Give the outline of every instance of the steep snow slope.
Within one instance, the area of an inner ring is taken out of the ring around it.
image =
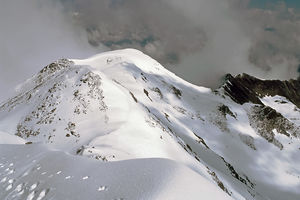
[[[19,94],[6,102],[0,107],[0,131],[16,135],[33,144],[20,147],[13,146],[8,149],[12,150],[20,148],[29,149],[42,148],[47,159],[53,154],[51,148],[75,155],[81,155],[101,161],[119,161],[112,165],[120,166],[124,165],[136,168],[136,161],[144,168],[149,161],[153,165],[159,165],[163,173],[174,168],[185,165],[201,177],[197,183],[188,169],[182,170],[182,174],[166,183],[169,187],[160,187],[160,196],[155,197],[154,192],[149,192],[150,196],[142,196],[147,199],[174,199],[180,191],[171,187],[181,188],[186,178],[191,178],[191,189],[204,187],[203,195],[210,199],[220,199],[220,196],[212,197],[211,182],[218,186],[223,198],[244,199],[299,199],[300,173],[299,144],[299,110],[293,98],[270,94],[261,94],[259,90],[252,91],[243,79],[229,77],[224,86],[215,91],[188,83],[167,70],[154,60],[138,51],[128,49],[100,54],[85,60],[72,60],[62,59],[47,66],[19,88]],[[164,162],[148,158],[164,158],[181,163],[170,166]],[[127,199],[143,198],[128,188]],[[47,144],[47,148],[40,147],[37,143]],[[193,193],[190,199],[200,198]],[[95,162],[84,159],[84,163]],[[103,171],[113,172],[104,167]],[[147,160],[134,160],[140,157]],[[210,183],[204,184],[204,179]],[[136,185],[139,181],[134,179]],[[60,184],[53,181],[54,185]],[[185,172],[187,177],[183,178]]]

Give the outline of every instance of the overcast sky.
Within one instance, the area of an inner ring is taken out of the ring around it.
[[[14,87],[29,78],[43,67],[53,61],[60,58],[84,58],[110,49],[127,48],[125,47],[138,48],[156,59],[168,68],[185,79],[196,84],[215,88],[220,82],[220,78],[227,73],[237,74],[245,72],[263,78],[284,79],[297,78],[300,59],[300,1],[296,0],[281,1],[277,0],[156,0],[30,0],[23,1],[14,0],[0,0],[0,102],[14,94]]]

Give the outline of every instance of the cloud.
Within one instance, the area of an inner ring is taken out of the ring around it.
[[[70,3],[66,6],[73,12],[78,13],[77,20],[78,24],[85,28],[87,31],[90,44],[96,46],[102,43],[112,49],[117,49],[129,47],[139,49],[152,56],[165,64],[172,63],[177,63],[181,58],[190,53],[199,50],[203,47],[206,40],[206,36],[203,30],[196,23],[192,23],[181,11],[174,7],[170,6],[168,2],[163,0],[147,1],[149,0],[111,0],[107,1],[89,0],[84,1],[78,0],[74,0],[70,7]]]
[[[237,74],[240,73],[248,73],[261,78],[270,79],[285,79],[296,78],[300,75],[297,72],[300,65],[300,15],[295,9],[289,8],[282,2],[271,4],[268,8],[262,9],[249,7],[250,0],[228,0],[221,3],[217,0],[203,0],[199,1],[193,0],[183,1],[185,2],[173,0],[179,8],[189,15],[191,19],[203,26],[205,31],[208,36],[206,46],[198,52],[185,58],[174,70],[176,72],[185,78],[197,84],[215,87],[219,84],[220,77],[227,73]]]
[[[89,43],[94,46],[103,44],[112,49],[117,49],[130,47],[139,49],[153,57],[180,76],[187,80],[200,85],[215,87],[220,83],[220,78],[226,73],[236,74],[241,73],[248,73],[261,78],[276,78],[283,79],[294,78],[299,64],[299,36],[298,32],[299,18],[295,11],[286,7],[284,3],[269,4],[270,8],[262,9],[248,7],[251,0],[226,0],[222,1],[216,0],[157,0],[153,1],[141,0],[109,0],[105,1],[89,0],[83,1],[75,0],[65,6],[77,14],[76,22],[87,31]]]
[[[25,1],[13,0],[1,1],[0,10],[0,27],[1,31],[0,38],[0,102],[12,94],[14,86],[22,82],[34,74],[44,66],[57,59],[64,57],[85,57],[94,54],[96,51],[87,43],[86,34],[81,28],[77,28],[72,24],[72,20],[67,18],[67,15],[63,14],[63,6],[58,2],[42,0],[27,0]]]
[[[0,91],[4,91],[7,85],[14,85],[28,77],[45,65],[52,61],[62,57],[85,57],[104,50],[103,45],[106,49],[138,48],[156,59],[172,71],[187,80],[196,84],[212,87],[216,87],[220,82],[220,78],[226,73],[248,73],[261,78],[269,78],[288,79],[297,77],[300,57],[300,17],[298,12],[288,7],[283,3],[270,4],[264,9],[249,7],[250,0],[152,0],[84,0],[29,0],[25,2],[14,0],[1,2],[0,12],[1,42],[0,53]]]
[[[219,78],[226,73],[230,73],[252,72],[254,67],[248,60],[248,54],[251,44],[251,38],[243,32],[238,20],[236,20],[239,14],[236,10],[246,5],[247,1],[227,0],[222,1],[216,0],[157,0],[153,1],[143,0],[110,0],[106,1],[90,0],[83,1],[75,0],[70,4],[66,4],[70,11],[77,13],[77,23],[87,30],[89,43],[95,46],[103,44],[112,49],[116,49],[129,47],[139,49],[153,57],[180,76],[194,83],[209,86],[214,86],[219,82]]]
[[[299,13],[292,9],[287,7],[283,2],[272,6],[272,9],[263,10],[261,9],[253,9],[247,13],[247,20],[255,23],[256,28],[249,31],[254,39],[251,46],[249,54],[249,59],[254,65],[264,69],[266,78],[276,78],[283,79],[296,78],[298,77],[297,70],[299,68],[300,60],[300,17]]]
[[[261,73],[261,69],[256,69],[253,64],[249,62],[248,57],[249,50],[251,46],[251,37],[245,33],[238,19],[240,14],[238,11],[245,8],[244,7],[245,2],[230,1],[206,0],[196,1],[198,0],[190,0],[184,1],[174,0],[171,2],[189,16],[189,18],[203,28],[208,36],[205,47],[199,51],[195,52],[186,58],[173,69],[178,74],[188,80],[198,84],[211,87],[215,87],[220,83],[220,79],[224,74],[229,73],[236,74],[245,72],[257,75]]]

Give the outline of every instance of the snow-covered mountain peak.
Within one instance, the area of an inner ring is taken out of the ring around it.
[[[17,143],[27,143],[28,148],[34,148],[38,145],[46,145],[48,149],[54,149],[74,155],[88,157],[106,163],[112,161],[126,162],[126,160],[139,159],[161,158],[175,161],[195,172],[218,188],[223,195],[222,199],[281,199],[288,196],[291,200],[299,198],[299,191],[295,189],[300,185],[300,161],[297,157],[299,153],[300,143],[299,139],[300,111],[298,104],[298,82],[263,81],[245,74],[234,77],[228,75],[226,83],[216,91],[188,83],[163,67],[156,61],[139,51],[131,49],[127,49],[100,54],[84,60],[62,59],[52,63],[44,68],[20,87],[17,95],[0,106],[0,131],[22,138]],[[276,92],[271,88],[280,85]],[[5,136],[9,142],[12,139]],[[282,181],[288,179],[287,183]]]

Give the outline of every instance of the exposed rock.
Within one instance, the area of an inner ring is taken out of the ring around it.
[[[151,90],[155,92],[159,95],[160,99],[163,99],[163,95],[161,91],[158,87],[153,88]]]
[[[218,109],[225,118],[226,118],[226,116],[227,114],[233,117],[234,118],[236,118],[236,116],[229,108],[229,107],[223,104],[219,106]]]
[[[222,87],[224,88],[226,94],[232,98],[236,103],[242,104],[247,102],[251,102],[257,104],[262,104],[258,97],[271,96],[275,96],[277,95],[285,97],[299,108],[300,108],[300,80],[292,80],[287,81],[275,80],[261,80],[252,76],[245,74],[238,75],[234,77],[228,73],[225,77],[225,83]]]
[[[251,181],[249,179],[246,175],[240,175],[230,163],[228,163],[222,156],[221,160],[222,159],[230,172],[233,177],[248,187],[252,189],[256,188],[255,187],[255,184]]]
[[[251,148],[251,149],[256,150],[256,148],[254,142],[254,138],[252,136],[241,134],[239,134],[239,136],[242,142]]]
[[[279,113],[277,112],[273,109],[267,106],[261,105],[256,105],[254,106],[253,106],[250,113],[249,114],[250,125],[255,129],[256,129],[259,134],[269,142],[272,143],[278,147],[278,148],[283,149],[283,145],[275,138],[274,130],[275,130],[280,134],[282,134],[288,137],[292,136],[297,137],[299,136],[299,128]]]
[[[182,94],[181,90],[180,90],[174,86],[171,86],[171,87],[173,94],[175,94],[178,99],[180,99],[182,95]]]
[[[208,172],[212,177],[212,178],[217,184],[220,188],[230,196],[231,196],[232,192],[229,191],[228,188],[225,187],[224,184],[218,177],[214,171],[211,171],[208,167]]]
[[[251,102],[257,104],[262,104],[262,103],[257,96],[255,92],[252,88],[252,79],[248,79],[246,78],[244,79],[239,76],[233,77],[232,75],[228,74],[225,77],[226,82],[225,83],[222,87],[224,88],[225,94],[226,94],[234,101],[240,104],[243,104],[247,102]]]
[[[67,59],[60,59],[48,65],[41,70],[37,75],[36,83],[39,84],[40,84],[49,79],[58,72],[61,72],[63,70],[71,67],[72,64],[73,66],[73,62]]]

